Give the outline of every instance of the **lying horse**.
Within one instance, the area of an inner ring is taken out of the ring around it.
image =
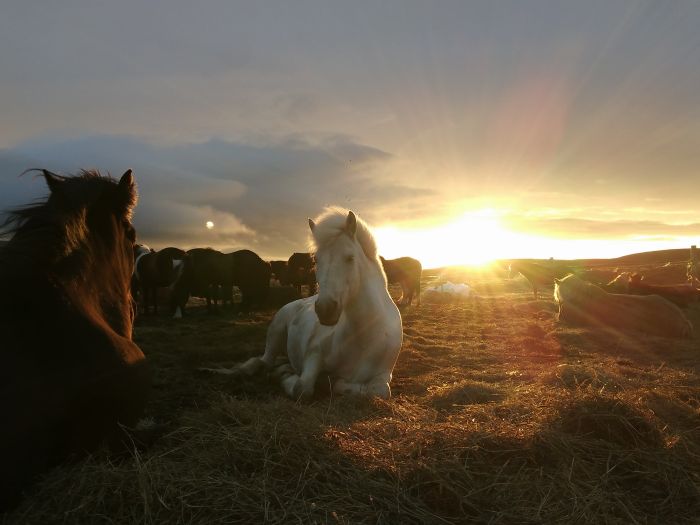
[[[0,349],[0,396],[4,404],[0,437],[0,509],[6,509],[17,502],[22,492],[40,473],[72,456],[79,456],[95,449],[105,440],[115,450],[130,444],[123,427],[133,426],[142,414],[150,382],[145,356],[132,340],[133,311],[130,292],[135,234],[129,218],[138,196],[130,169],[117,181],[89,170],[72,177],[60,176],[44,170],[42,174],[51,190],[47,201],[13,211],[5,225],[14,235],[0,253],[0,331],[2,338]]]
[[[510,277],[512,278],[518,273],[524,276],[528,281],[532,287],[534,298],[538,300],[538,292],[541,288],[553,286],[555,278],[561,278],[569,273],[568,269],[555,266],[548,267],[534,263],[523,261],[513,261],[509,267]]]
[[[403,257],[391,260],[387,260],[379,256],[389,284],[399,283],[402,290],[402,296],[398,299],[397,304],[402,305],[411,305],[414,295],[417,294],[417,305],[420,306],[420,283],[422,272],[422,266],[419,260],[409,257]]]
[[[295,252],[289,258],[287,264],[287,280],[289,284],[296,287],[301,296],[302,290],[302,286],[306,284],[309,288],[309,295],[315,294],[316,290],[316,278],[314,257],[309,253],[303,253]]]
[[[645,283],[643,275],[635,273],[630,276],[628,287],[631,294],[640,295],[645,295],[656,294],[672,302],[680,307],[688,307],[689,303],[696,301],[700,298],[700,291],[689,283],[670,285],[662,285]]]
[[[317,378],[328,374],[334,393],[369,395],[390,398],[392,372],[402,344],[402,323],[399,311],[388,293],[386,279],[379,260],[375,241],[367,225],[353,213],[337,208],[330,208],[315,221],[308,219],[316,251],[315,256],[319,281],[319,294],[286,304],[276,313],[268,329],[264,356],[252,358],[235,368],[211,370],[218,373],[251,375],[270,369],[280,380],[286,394],[295,399],[308,399],[313,395]]]
[[[555,280],[554,296],[559,305],[559,320],[579,324],[606,326],[621,330],[632,330],[654,335],[681,338],[692,337],[693,327],[678,307],[660,296],[654,295],[643,296],[622,294],[612,294],[593,284],[584,281],[573,274],[564,278]]]

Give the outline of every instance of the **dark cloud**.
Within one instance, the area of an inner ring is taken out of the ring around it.
[[[11,176],[34,166],[70,173],[86,168],[95,168],[118,175],[127,168],[133,168],[139,188],[140,198],[134,221],[141,239],[154,246],[173,245],[188,247],[205,245],[227,250],[243,247],[252,248],[267,256],[280,256],[304,249],[306,242],[306,218],[318,214],[325,205],[339,205],[354,209],[366,218],[378,220],[384,216],[383,210],[401,208],[404,203],[434,194],[430,189],[413,187],[378,176],[393,159],[388,153],[341,136],[334,136],[313,140],[299,136],[254,145],[214,140],[198,144],[158,146],[127,137],[98,136],[67,141],[35,140],[0,154],[0,171]],[[4,183],[0,206],[4,208],[47,193],[41,181],[7,178]],[[204,226],[208,220],[215,224],[211,231]]]

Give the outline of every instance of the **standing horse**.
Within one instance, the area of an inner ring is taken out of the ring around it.
[[[387,398],[391,395],[390,384],[393,369],[402,344],[402,323],[399,311],[388,293],[386,278],[378,257],[376,243],[367,225],[352,212],[331,207],[315,221],[309,219],[316,259],[319,294],[286,304],[276,313],[268,329],[265,352],[261,358],[255,357],[232,369],[212,370],[219,373],[252,375],[266,369],[273,369],[288,397],[308,400],[313,394],[317,380],[321,374],[330,376],[333,393],[371,395]]]
[[[227,255],[232,275],[232,283],[239,288],[241,295],[241,311],[248,312],[255,307],[262,307],[268,295],[270,284],[271,268],[270,264],[262,259],[254,252],[250,250],[239,250]]]
[[[294,252],[287,261],[287,280],[289,284],[296,287],[301,296],[303,284],[309,286],[309,295],[314,295],[316,291],[316,278],[314,258],[310,253],[306,253]]]
[[[274,260],[269,262],[272,274],[271,279],[271,285],[273,281],[277,281],[276,282],[275,286],[286,286],[289,284],[288,277],[288,261],[284,260]]]
[[[555,278],[562,278],[571,272],[568,269],[555,266],[549,267],[525,261],[515,261],[510,264],[509,270],[511,278],[518,273],[524,276],[528,281],[532,287],[534,298],[538,300],[538,293],[541,288],[553,286]]]
[[[137,245],[134,273],[135,282],[141,296],[142,306],[144,314],[149,314],[149,302],[153,307],[154,314],[158,314],[158,289],[172,286],[177,278],[181,269],[186,253],[178,248],[170,247],[157,251],[150,250],[144,246]]]
[[[232,280],[230,264],[227,256],[220,252],[209,248],[195,248],[187,251],[188,260],[186,264],[185,273],[178,284],[176,293],[177,297],[183,295],[182,288],[187,297],[192,296],[206,298],[207,312],[212,312],[218,310],[218,300],[232,299]]]
[[[42,170],[51,193],[47,201],[13,211],[5,225],[14,235],[0,253],[0,331],[2,338],[0,349],[0,397],[3,401],[2,428],[0,432],[0,510],[16,504],[22,491],[42,472],[72,456],[77,456],[96,449],[105,439],[112,448],[128,446],[128,439],[122,426],[133,426],[142,414],[150,382],[144,354],[132,340],[133,313],[130,290],[135,234],[130,219],[137,197],[131,169],[118,182],[93,171],[84,171],[73,177],[61,176]]]
[[[398,299],[397,304],[402,305],[411,305],[414,295],[417,294],[417,305],[420,306],[420,283],[422,272],[422,266],[419,260],[409,257],[402,257],[395,259],[387,260],[380,256],[381,261],[389,284],[396,283],[400,284],[402,291],[402,296]]]

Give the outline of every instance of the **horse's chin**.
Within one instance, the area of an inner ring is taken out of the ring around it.
[[[317,316],[321,325],[328,326],[334,326],[338,323],[340,315],[336,316],[332,318],[327,317],[321,318],[317,313]]]

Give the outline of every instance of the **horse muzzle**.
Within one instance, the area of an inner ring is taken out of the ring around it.
[[[341,313],[340,305],[338,301],[331,299],[324,299],[326,300],[317,299],[314,308],[320,323],[323,325],[330,326],[337,324]]]

